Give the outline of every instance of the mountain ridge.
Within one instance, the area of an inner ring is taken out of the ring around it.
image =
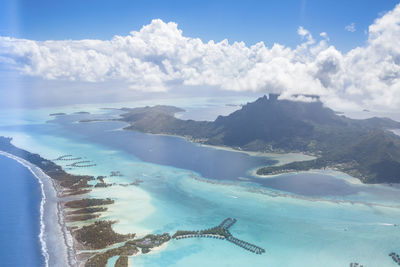
[[[206,121],[183,120],[173,117],[175,113],[183,110],[167,106],[158,106],[142,108],[125,109],[126,113],[122,114],[121,120],[130,123],[126,129],[159,134],[167,134],[185,136],[193,141],[213,145],[228,146],[245,150],[267,152],[301,152],[319,156],[316,160],[292,163],[280,166],[272,166],[260,168],[256,173],[263,175],[275,174],[290,171],[303,171],[311,169],[332,168],[340,170],[358,178],[367,183],[400,182],[400,138],[386,129],[400,128],[400,123],[387,118],[373,118],[362,120],[351,119],[342,115],[338,115],[332,110],[326,107],[317,98],[310,102],[305,102],[286,100],[279,100],[277,95],[271,94],[269,97],[265,96],[245,105],[240,109],[226,116],[218,116],[216,120],[211,122]]]

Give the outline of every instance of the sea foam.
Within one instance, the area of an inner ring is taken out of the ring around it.
[[[41,252],[44,259],[44,266],[49,267],[50,257],[48,246],[46,240],[47,234],[47,227],[45,221],[45,207],[47,200],[44,183],[42,179],[47,178],[51,184],[51,178],[46,175],[40,168],[29,162],[21,158],[6,152],[0,150],[0,155],[5,156],[14,160],[28,169],[38,181],[40,186],[41,191],[40,214],[40,231],[38,236],[41,247]],[[63,233],[64,243],[68,255],[67,266],[74,266],[75,260],[75,255],[73,250],[72,237],[66,227],[63,216],[61,212],[58,207],[57,217],[59,225]],[[54,255],[54,258],[59,258],[58,255]]]

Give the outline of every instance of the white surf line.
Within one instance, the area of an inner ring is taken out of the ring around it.
[[[378,222],[376,223],[370,223],[367,225],[372,225],[387,226],[397,226],[397,224],[393,223]]]
[[[0,154],[16,161],[28,169],[35,177],[39,182],[41,189],[42,198],[40,208],[40,228],[39,239],[41,244],[42,250],[42,254],[45,260],[45,266],[49,267],[49,255],[46,242],[44,238],[45,232],[46,227],[44,221],[44,208],[46,201],[46,197],[43,183],[39,175],[48,179],[57,196],[57,191],[53,182],[52,178],[45,174],[42,169],[31,163],[19,157],[9,153],[0,150]],[[68,259],[68,267],[76,266],[76,260],[74,248],[73,243],[73,238],[68,230],[62,214],[62,211],[59,206],[59,203],[57,203],[57,211],[58,223],[60,227],[63,234],[64,243],[67,249]],[[40,173],[38,174],[36,173],[33,167]]]
[[[20,158],[8,153],[1,151],[0,150],[0,154],[16,161],[25,167],[35,176],[39,183],[41,188],[41,193],[42,197],[40,207],[40,229],[39,238],[41,245],[42,250],[42,254],[45,260],[45,266],[48,267],[49,265],[49,255],[46,242],[45,243],[44,236],[45,232],[44,215],[44,206],[46,202],[46,195],[45,195],[43,182],[41,180],[34,172],[31,167],[21,160]]]

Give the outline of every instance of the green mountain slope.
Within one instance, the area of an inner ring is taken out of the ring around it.
[[[374,118],[363,120],[356,120],[337,115],[334,111],[326,107],[318,100],[311,102],[298,102],[286,100],[278,100],[276,95],[270,95],[269,99],[265,96],[245,105],[239,110],[234,112],[227,116],[219,116],[214,122],[186,120],[181,120],[174,117],[174,113],[183,111],[174,107],[160,106],[132,109],[126,109],[127,113],[122,115],[122,119],[130,124],[129,129],[152,133],[170,134],[184,136],[196,141],[213,145],[223,145],[247,150],[269,152],[302,152],[311,153],[320,157],[315,161],[291,163],[287,165],[261,168],[258,174],[271,174],[288,171],[306,170],[314,168],[334,167],[370,183],[391,182],[400,182],[400,138],[384,129],[400,128],[400,123],[386,118]]]

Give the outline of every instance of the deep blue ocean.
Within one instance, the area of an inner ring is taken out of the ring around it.
[[[39,183],[29,170],[14,160],[1,155],[0,156],[0,255],[1,261],[0,266],[4,267],[8,266],[12,267],[19,266],[23,267],[40,266],[44,266],[44,258],[42,257],[41,248],[38,236],[40,231],[40,213],[41,191]]]

